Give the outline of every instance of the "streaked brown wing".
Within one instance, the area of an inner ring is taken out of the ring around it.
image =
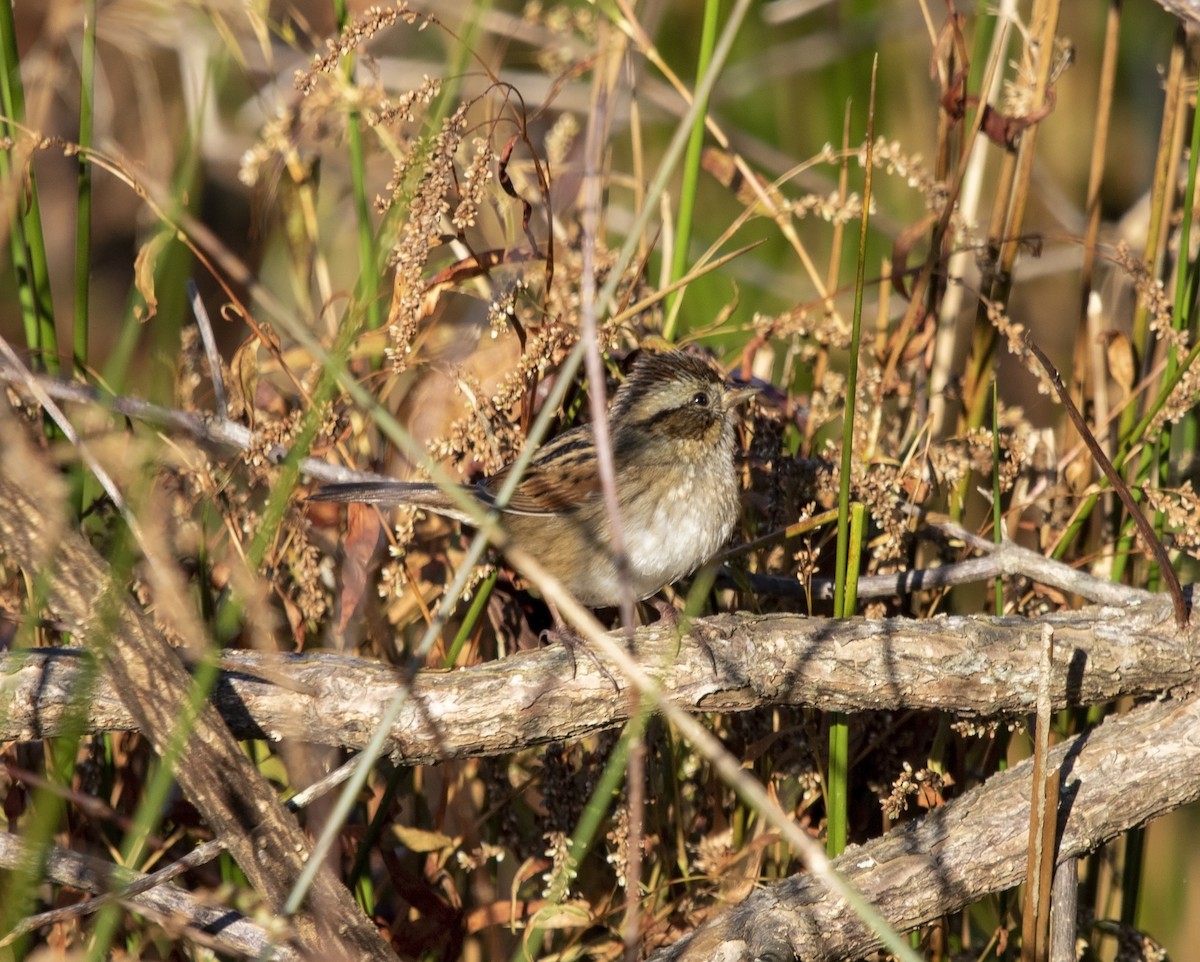
[[[506,509],[523,514],[552,514],[575,508],[599,496],[600,486],[591,431],[588,426],[582,425],[561,434],[540,448],[518,485]],[[508,467],[480,484],[480,493],[487,500],[494,499],[503,486],[510,472]]]

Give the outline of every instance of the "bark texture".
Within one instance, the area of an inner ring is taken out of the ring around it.
[[[850,847],[833,865],[901,933],[973,903],[985,895],[1012,887],[1024,881],[1032,765],[1030,760],[992,777],[983,785],[927,815],[865,845]],[[1060,770],[1058,861],[1085,853],[1130,828],[1200,798],[1200,697],[1190,695],[1139,707],[1051,750],[1049,762]],[[882,944],[846,904],[808,876],[799,875],[760,890],[687,937],[651,957],[654,962],[748,962],[753,959],[803,959],[808,962],[862,957]]]
[[[635,643],[639,662],[656,676],[668,698],[695,711],[740,711],[771,704],[807,704],[826,710],[937,709],[968,717],[1032,712],[1037,693],[1041,625],[1054,626],[1055,654],[1050,688],[1055,708],[1094,704],[1125,695],[1141,696],[1188,684],[1200,671],[1200,641],[1195,630],[1179,632],[1165,599],[1155,598],[1140,605],[1092,607],[1039,619],[974,617],[837,621],[789,615],[724,615],[704,622],[705,644],[656,626],[639,630]],[[577,738],[621,723],[628,716],[629,700],[589,658],[555,646],[452,672],[433,670],[418,672],[387,749],[397,761],[416,764],[467,756],[508,753],[533,744]],[[213,701],[238,738],[294,739],[351,749],[364,747],[383,708],[403,684],[400,670],[379,663],[335,654],[276,655],[242,651],[227,653]],[[43,650],[0,657],[0,685],[7,711],[0,713],[0,739],[41,739],[63,731],[85,664],[79,651]],[[105,671],[93,690],[85,725],[93,732],[141,727]],[[620,681],[619,668],[595,656]]]

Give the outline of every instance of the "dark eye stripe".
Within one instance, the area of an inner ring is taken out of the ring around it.
[[[691,403],[652,415],[635,423],[635,427],[648,432],[680,439],[705,437],[719,419],[719,415],[710,408],[700,408]]]

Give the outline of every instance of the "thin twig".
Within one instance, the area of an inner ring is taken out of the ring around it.
[[[632,647],[635,627],[634,596],[624,523],[620,508],[610,426],[608,422],[603,359],[600,352],[598,309],[596,294],[596,246],[600,223],[601,169],[606,151],[612,101],[624,50],[623,37],[605,33],[609,38],[594,74],[591,109],[585,139],[583,189],[580,297],[581,339],[587,347],[583,362],[588,376],[593,439],[601,491],[609,521],[609,545],[620,588],[619,611],[628,644]],[[626,771],[630,833],[626,862],[625,915],[623,930],[626,960],[637,959],[642,838],[644,823],[644,745],[638,737],[630,747]],[[630,690],[630,718],[637,717],[639,696],[635,688]]]
[[[1027,336],[1025,342],[1049,376],[1071,420],[1132,519],[1143,541],[1158,565],[1171,597],[1177,625],[1181,629],[1187,628],[1189,619],[1188,606],[1168,554],[1153,529],[1140,510],[1127,486],[1099,444],[1070,396],[1057,369],[1031,337]]]
[[[88,446],[84,444],[62,410],[52,399],[43,386],[44,379],[37,376],[26,366],[6,339],[0,336],[0,355],[11,370],[11,380],[24,384],[70,443],[78,450],[80,458],[93,474],[113,503],[126,519],[139,542],[143,539],[139,536],[140,529],[115,482],[95,458]]]
[[[210,317],[208,313],[194,281],[190,277],[187,282],[188,294],[207,358],[214,395],[214,405],[220,420],[228,420],[228,406],[222,371],[220,354],[217,347]]]
[[[1153,594],[1142,589],[1101,579],[1007,540],[997,544],[985,540],[950,522],[931,522],[926,528],[965,543],[972,548],[983,552],[983,556],[929,568],[860,577],[856,593],[859,598],[883,598],[984,581],[1000,576],[1018,576],[1101,604],[1124,605],[1148,600]],[[737,587],[742,577],[756,593],[789,598],[831,600],[835,583],[830,578],[818,578],[806,584],[793,577],[756,574],[735,575],[723,568],[718,576],[723,585]],[[921,513],[913,506],[914,513]]]
[[[133,397],[113,395],[87,385],[31,373],[0,348],[0,354],[6,355],[0,362],[0,381],[24,385],[39,403],[44,403],[43,397],[84,404],[92,404],[119,415],[188,435],[202,443],[244,451],[249,450],[254,440],[253,432],[246,426],[237,422],[165,407]],[[314,479],[329,482],[367,481],[390,481],[394,478],[352,470],[311,456],[299,461],[300,470]],[[267,448],[264,457],[273,464],[282,463],[289,453],[288,448],[274,443]]]

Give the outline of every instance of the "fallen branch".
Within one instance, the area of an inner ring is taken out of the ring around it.
[[[234,910],[207,903],[173,885],[163,884],[151,890],[121,899],[131,910],[155,919],[173,931],[178,929],[191,941],[219,952],[263,958],[269,950],[271,957],[282,962],[293,962],[302,958],[284,943]],[[143,877],[96,858],[58,847],[51,847],[44,853],[45,863],[43,877],[51,882],[94,894],[103,894],[129,884]],[[28,862],[31,856],[28,846],[15,835],[0,831],[0,868],[13,870]]]
[[[1032,761],[1025,761],[922,818],[869,843],[848,849],[833,865],[898,931],[905,932],[1025,881]],[[1124,831],[1200,798],[1200,696],[1145,705],[1066,742],[1049,752],[1048,767],[1060,766],[1058,862],[1088,852]],[[653,962],[700,962],[717,958],[730,962],[760,958],[802,958],[808,962],[862,957],[878,948],[881,942],[844,903],[811,878],[796,876],[753,892],[745,901],[653,957]]]
[[[706,645],[655,626],[638,630],[635,645],[638,657],[676,704],[698,711],[740,711],[773,704],[806,704],[848,712],[908,708],[941,710],[974,717],[1030,712],[1036,701],[1041,625],[1054,626],[1056,653],[1050,688],[1055,708],[1094,704],[1122,696],[1151,694],[1192,682],[1200,672],[1200,643],[1195,632],[1178,632],[1165,598],[1139,605],[1088,608],[1038,619],[974,617],[834,621],[790,615],[724,615],[704,621]],[[505,754],[534,744],[571,739],[616,726],[627,718],[629,702],[589,658],[576,658],[558,645],[455,671],[420,671],[386,749],[398,761],[417,764],[467,756]],[[401,683],[401,671],[378,662],[330,653],[279,655],[245,651],[226,653],[212,700],[238,738],[290,739],[356,749],[366,744],[381,711]],[[0,740],[32,740],[60,734],[85,667],[79,651],[42,649],[0,657]],[[85,723],[89,731],[129,730],[138,726],[104,674],[93,689]],[[597,652],[596,661],[620,680],[619,668]]]

